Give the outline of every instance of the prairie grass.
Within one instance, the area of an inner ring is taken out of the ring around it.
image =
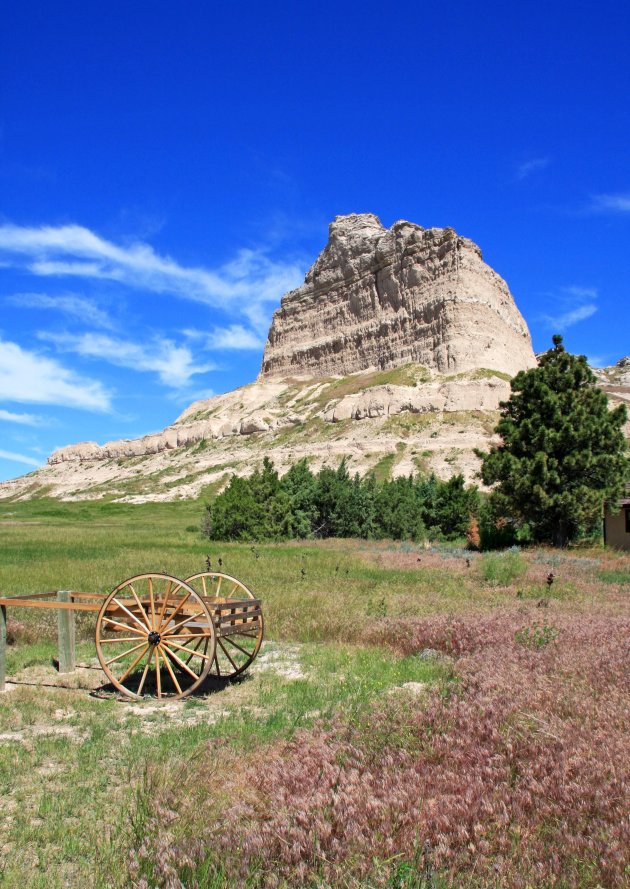
[[[0,884],[25,889],[156,887],[310,886],[355,889],[434,886],[585,887],[626,885],[630,880],[626,820],[630,779],[626,734],[630,718],[627,655],[630,558],[604,549],[564,553],[536,550],[502,554],[494,565],[455,546],[425,547],[407,543],[332,540],[278,545],[212,544],[200,537],[201,501],[158,504],[69,503],[42,501],[0,504],[0,591],[5,595],[61,588],[105,592],[133,573],[165,570],[183,577],[204,568],[206,558],[251,586],[264,600],[267,642],[243,681],[207,688],[203,695],[165,706],[121,702],[106,688],[94,661],[92,617],[78,618],[78,659],[83,666],[74,687],[63,688],[52,664],[56,654],[56,613],[9,609],[13,642],[8,649],[8,674],[17,683],[0,701]],[[545,580],[551,566],[556,577],[550,589]]]

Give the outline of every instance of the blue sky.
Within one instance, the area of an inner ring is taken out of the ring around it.
[[[445,4],[346,2],[263,3],[140,0],[103,3],[0,1],[0,478],[10,478],[40,465],[55,447],[78,441],[134,437],[165,427],[192,399],[226,391],[255,378],[270,317],[283,292],[299,283],[326,241],[328,222],[337,214],[374,211],[387,226],[403,217],[427,227],[448,225],[479,243],[486,259],[507,281],[531,329],[536,350],[545,350],[554,331],[563,331],[567,347],[605,365],[630,352],[628,261],[630,257],[630,6],[625,2],[456,2]]]

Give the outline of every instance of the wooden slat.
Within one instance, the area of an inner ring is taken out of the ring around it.
[[[222,638],[227,636],[240,634],[255,637],[260,630],[260,623],[256,623],[252,622],[252,623],[233,626],[231,625],[219,628],[217,635]]]
[[[91,612],[96,613],[102,608],[100,604],[62,603],[55,600],[49,601],[40,601],[25,599],[16,601],[16,597],[0,598],[0,605],[23,608],[22,607],[32,608],[69,610]]]
[[[57,591],[51,591],[49,592],[36,593],[28,594],[23,594],[12,596],[2,598],[2,601],[13,601],[17,602],[23,600],[39,599],[57,597]]]
[[[217,621],[221,624],[235,623],[236,621],[247,620],[252,620],[253,618],[262,616],[262,611],[258,608],[254,610],[253,608],[249,611],[234,611],[227,614],[223,613],[216,616],[215,621]]]
[[[73,599],[97,599],[103,601],[107,598],[109,594],[99,593],[95,593],[75,591],[71,591],[71,595]]]

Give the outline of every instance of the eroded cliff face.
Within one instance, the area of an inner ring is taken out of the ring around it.
[[[262,364],[261,378],[343,375],[371,369],[386,369],[413,362],[442,374],[460,373],[480,368],[492,368],[511,375],[536,365],[530,334],[504,280],[483,261],[479,247],[470,240],[457,235],[451,228],[429,229],[401,220],[387,230],[372,213],[336,217],[329,227],[329,242],[309,271],[302,286],[284,296],[271,324]]]

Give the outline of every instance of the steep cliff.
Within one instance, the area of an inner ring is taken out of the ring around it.
[[[512,375],[535,364],[529,332],[504,280],[483,261],[478,245],[449,229],[426,228],[401,220],[387,230],[372,213],[336,217],[329,227],[329,242],[307,274],[304,285],[284,296],[279,309],[275,312],[264,353],[261,377],[283,378],[294,375],[317,377],[376,369],[388,369],[411,361],[446,375],[486,367]]]

